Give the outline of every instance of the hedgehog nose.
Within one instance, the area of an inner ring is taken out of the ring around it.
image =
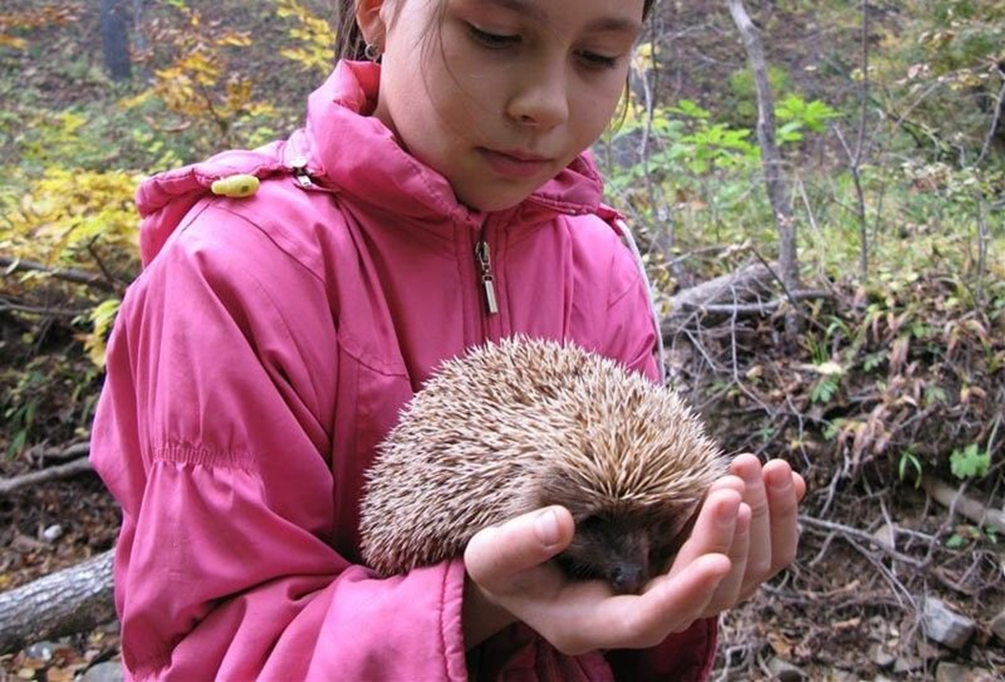
[[[642,587],[643,581],[643,568],[639,563],[619,562],[612,568],[610,576],[610,582],[616,593],[625,594],[637,592]]]

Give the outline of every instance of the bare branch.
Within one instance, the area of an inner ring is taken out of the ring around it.
[[[0,256],[0,268],[4,268],[5,274],[18,271],[35,271],[45,273],[57,279],[90,286],[105,291],[115,291],[115,286],[102,275],[73,269],[54,269],[37,262],[4,256]]]
[[[65,464],[48,468],[38,471],[11,478],[0,478],[0,497],[8,495],[22,488],[49,481],[68,477],[92,470],[88,457],[84,457]]]

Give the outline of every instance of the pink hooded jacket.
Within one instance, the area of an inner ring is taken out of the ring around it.
[[[582,157],[520,206],[484,215],[458,204],[446,180],[405,153],[378,119],[366,116],[375,103],[379,66],[345,62],[310,99],[306,129],[255,152],[226,152],[208,162],[159,175],[139,188],[144,270],[125,297],[108,350],[108,371],[93,430],[91,461],[122,506],[123,522],[114,568],[127,679],[330,680],[467,680],[461,621],[464,566],[458,559],[381,580],[359,562],[357,509],[363,473],[400,410],[441,361],[484,341],[518,333],[577,342],[657,379],[647,287],[617,233],[600,215],[601,182],[589,160]],[[655,649],[566,657],[524,625],[511,626],[483,644],[478,658],[480,680],[699,680],[707,677],[715,646],[715,623],[703,620]],[[263,178],[257,193],[244,199],[212,196],[210,183],[238,172]],[[499,313],[486,315],[484,272],[474,255],[478,240],[488,244]]]

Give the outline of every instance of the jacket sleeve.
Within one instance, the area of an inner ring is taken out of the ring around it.
[[[92,462],[122,506],[123,522],[115,561],[116,601],[122,627],[122,651],[128,679],[463,680],[466,676],[460,616],[464,569],[460,560],[441,564],[382,580],[337,553],[331,545],[335,482],[328,457],[335,434],[331,433],[338,359],[338,337],[323,283],[254,226],[225,211],[206,211],[173,238],[127,294],[109,346],[107,377],[93,428]]]
[[[629,368],[642,373],[656,383],[662,382],[662,372],[658,365],[655,353],[657,332],[651,309],[650,294],[646,280],[634,262],[628,249],[623,249],[614,255],[606,321],[606,354],[619,359]],[[662,680],[679,680],[683,682],[697,682],[708,679],[714,663],[717,644],[717,619],[712,618],[695,622],[687,631],[669,637],[655,648],[641,651],[623,650],[608,652],[607,657],[617,679],[638,682]]]

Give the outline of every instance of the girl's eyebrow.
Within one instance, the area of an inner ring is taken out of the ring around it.
[[[613,17],[603,17],[587,24],[587,31],[604,32],[619,32],[629,34],[633,37],[637,36],[642,30],[642,24],[628,19]],[[539,21],[543,21],[545,17],[538,4],[527,0],[477,0],[483,5],[496,5]]]

